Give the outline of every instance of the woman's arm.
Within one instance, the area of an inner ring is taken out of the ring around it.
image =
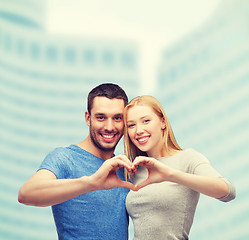
[[[171,172],[167,177],[168,181],[174,182],[183,185],[192,189],[198,192],[214,198],[222,198],[228,195],[229,194],[229,190],[228,186],[225,181],[221,178],[217,177],[212,177],[196,175],[182,172],[177,170],[172,170],[171,168]]]
[[[168,181],[180,184],[190,188],[198,192],[214,198],[221,198],[227,196],[229,193],[229,188],[226,182],[221,178],[217,177],[213,177],[203,176],[192,174],[187,173],[171,168],[164,164],[153,158],[143,157],[137,157],[134,161],[134,170],[138,165],[142,165],[148,169],[148,178],[144,181],[136,186],[136,191],[143,187],[151,183],[156,183],[166,181]]]

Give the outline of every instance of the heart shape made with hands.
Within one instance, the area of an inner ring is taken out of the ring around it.
[[[125,184],[123,180],[122,182],[122,186],[120,184],[120,187],[124,187],[137,191],[142,188],[152,183],[160,182],[163,181],[158,173],[160,173],[161,163],[154,158],[146,157],[142,156],[136,157],[134,161],[131,163],[126,156],[115,156],[115,157],[107,161],[111,164],[112,171],[113,173],[114,171],[116,176],[116,171],[120,168],[123,167],[132,175],[136,173],[137,171],[138,166],[142,166],[146,167],[148,171],[148,178],[135,186],[131,183],[126,181],[126,183]]]
[[[136,174],[137,170],[139,166],[144,166],[146,169],[147,168],[148,173],[147,175],[149,176],[145,179],[145,180],[138,183],[139,184],[134,185],[135,187],[135,191],[137,191],[142,188],[152,183],[150,179],[150,173],[148,168],[146,166],[147,165],[143,163],[137,164],[135,166],[134,162],[131,167],[130,171],[126,170],[132,175]]]
[[[142,156],[138,156],[140,157],[136,157],[131,166],[131,170],[130,172],[131,174],[135,174],[137,171],[138,166],[142,166],[146,168],[148,172],[148,177],[143,181],[139,183],[135,186],[135,190],[137,191],[142,188],[150,184],[154,183],[158,183],[164,181],[166,181],[168,176],[169,176],[170,168],[156,159],[154,158]]]

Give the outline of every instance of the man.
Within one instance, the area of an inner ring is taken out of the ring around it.
[[[116,146],[123,134],[124,123],[123,122],[123,110],[128,101],[126,94],[118,85],[112,84],[102,84],[93,89],[88,96],[88,108],[85,114],[85,118],[86,122],[89,127],[89,135],[80,143],[66,147],[57,148],[52,152],[46,156],[39,170],[20,188],[18,198],[19,202],[27,205],[40,206],[52,206],[53,213],[59,239],[88,239],[113,239],[117,240],[128,239],[128,217],[125,207],[125,199],[129,189],[136,189],[130,182],[125,181],[124,174],[124,168],[131,171],[131,163],[125,156],[113,156]]]

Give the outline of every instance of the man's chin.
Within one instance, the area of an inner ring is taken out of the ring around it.
[[[107,152],[114,151],[117,144],[116,142],[114,143],[115,142],[111,143],[107,143],[99,141],[98,142],[94,141],[95,146],[102,151]]]
[[[107,152],[114,151],[120,139],[117,139],[117,138],[113,141],[109,141],[109,142],[104,139],[101,137],[97,139],[98,138],[94,138],[91,134],[91,139],[93,143],[96,147],[102,151]],[[118,137],[117,135],[114,137]]]
[[[115,145],[109,145],[109,146],[105,144],[106,145],[101,144],[99,147],[101,150],[106,152],[113,151],[115,150],[117,143],[113,144]]]

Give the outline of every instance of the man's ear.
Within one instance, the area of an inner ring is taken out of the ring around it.
[[[90,127],[90,114],[87,110],[85,113],[85,120],[88,126]]]

